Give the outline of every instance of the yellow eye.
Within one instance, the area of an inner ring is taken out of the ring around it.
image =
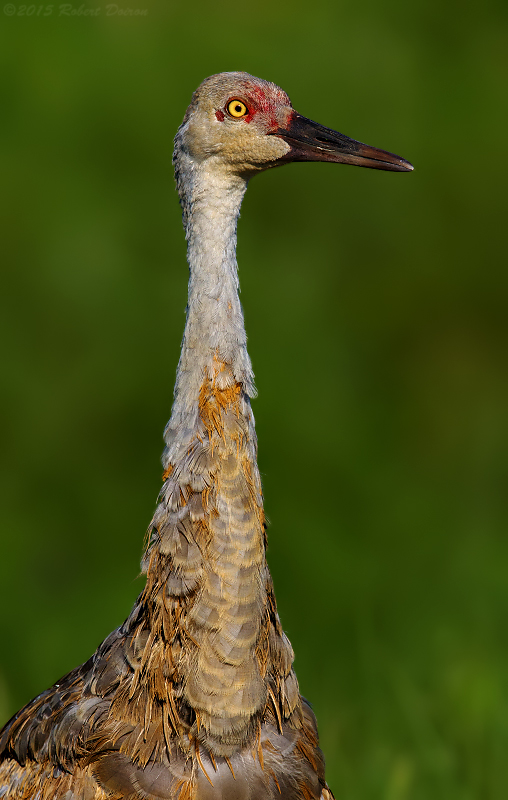
[[[228,103],[227,110],[230,115],[235,118],[239,118],[244,116],[249,112],[246,106],[240,99],[233,99]]]

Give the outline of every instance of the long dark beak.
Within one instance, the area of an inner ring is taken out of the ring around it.
[[[319,124],[300,115],[295,112],[285,129],[280,128],[272,133],[278,136],[290,145],[291,149],[287,155],[282,157],[279,163],[284,161],[321,161],[343,163],[376,169],[395,171],[410,171],[414,169],[411,163],[400,157],[384,150],[378,149],[354,140],[340,133]]]

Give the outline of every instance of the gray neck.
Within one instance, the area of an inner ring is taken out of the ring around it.
[[[175,397],[171,418],[166,429],[167,448],[164,461],[175,460],[173,431],[179,430],[179,445],[183,444],[181,431],[188,431],[189,439],[195,429],[200,389],[206,376],[211,379],[215,375],[214,366],[218,360],[229,365],[235,381],[242,384],[243,390],[250,397],[255,395],[252,369],[247,350],[245,329],[239,294],[236,255],[236,229],[240,206],[248,183],[244,178],[215,170],[213,164],[206,167],[195,163],[184,151],[175,154],[175,170],[188,246],[189,277],[187,316],[175,387]]]
[[[265,555],[265,524],[260,477],[256,462],[257,442],[249,399],[254,390],[238,287],[236,257],[236,224],[247,181],[214,169],[209,158],[206,169],[194,163],[177,142],[175,168],[187,235],[190,272],[188,310],[171,418],[165,432],[164,483],[150,529],[150,537],[142,566],[148,578],[139,607],[141,621],[164,646],[165,671],[161,672],[158,656],[147,662],[143,679],[147,685],[161,685],[161,675],[168,675],[165,687],[170,718],[184,750],[197,734],[214,755],[229,757],[240,748],[254,744],[263,711],[271,698],[280,722],[299,710],[298,686],[292,668],[292,649],[281,628]]]

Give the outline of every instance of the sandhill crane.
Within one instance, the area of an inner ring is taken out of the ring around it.
[[[51,800],[105,800],[111,798],[138,800],[276,800],[329,800],[315,717],[299,690],[293,667],[293,650],[281,627],[265,553],[265,525],[260,479],[256,461],[257,444],[250,402],[254,387],[239,296],[235,250],[237,217],[248,180],[258,172],[293,161],[330,161],[395,171],[413,169],[405,159],[360,143],[296,114],[286,93],[273,84],[244,73],[224,73],[207,78],[196,91],[175,138],[174,163],[187,240],[190,272],[187,316],[171,416],[165,431],[163,484],[142,562],[147,582],[126,622],[104,640],[92,657],[30,702],[7,723],[0,735],[0,798]]]

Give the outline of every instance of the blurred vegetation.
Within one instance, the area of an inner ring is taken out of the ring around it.
[[[2,284],[0,318],[2,357],[0,712],[1,721],[92,652],[105,635],[123,621],[143,583],[136,578],[142,541],[160,485],[161,432],[169,415],[186,302],[185,247],[171,167],[172,138],[194,89],[204,77],[217,71],[243,69],[281,84],[301,113],[363,141],[398,153],[416,164],[414,174],[385,173],[323,164],[292,165],[256,178],[247,193],[239,228],[239,264],[249,341],[260,395],[254,403],[269,527],[269,554],[282,620],[295,648],[301,690],[316,706],[331,787],[344,800],[494,800],[506,797],[508,732],[507,347],[507,275],[505,254],[507,5],[488,1],[480,8],[456,2],[312,3],[166,3],[161,0],[132,0],[132,8],[147,9],[145,17],[106,16],[106,2],[82,6],[101,9],[98,16],[22,15],[17,0],[15,16],[0,12]]]

